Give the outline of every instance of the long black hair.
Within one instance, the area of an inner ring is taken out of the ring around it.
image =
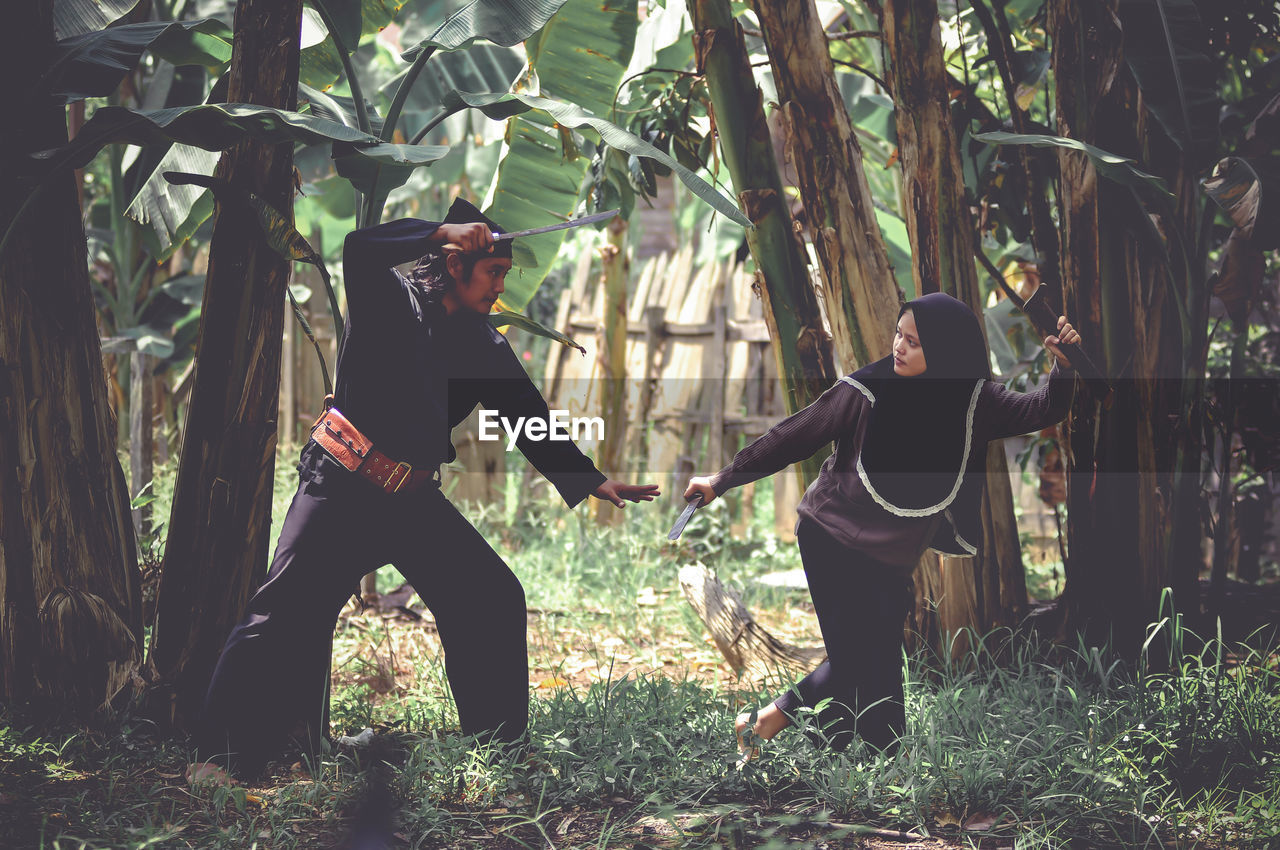
[[[409,281],[417,287],[423,300],[438,303],[456,284],[447,267],[447,253],[429,252],[416,262],[409,275]],[[502,232],[501,228],[486,216],[475,206],[463,198],[455,198],[443,222],[449,224],[483,223],[496,234]],[[460,256],[462,263],[462,280],[469,280],[477,262],[484,258],[511,258],[511,241],[496,242],[487,254],[463,252]]]
[[[447,254],[428,253],[419,259],[410,271],[408,279],[418,290],[423,299],[432,302],[439,302],[445,294],[455,287],[456,281],[447,268]],[[463,279],[469,278],[476,264],[482,256],[466,253],[461,254]]]

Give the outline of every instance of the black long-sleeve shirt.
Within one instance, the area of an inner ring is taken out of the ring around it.
[[[334,404],[383,454],[419,469],[434,469],[456,457],[449,433],[479,404],[514,422],[518,417],[548,419],[548,406],[508,344],[484,316],[460,308],[450,316],[441,304],[423,300],[409,281],[392,267],[418,258],[432,249],[430,238],[440,224],[416,219],[401,219],[350,233],[344,243],[344,271],[348,308],[342,351],[335,374]],[[576,505],[607,479],[570,440],[529,440],[522,432],[516,444],[527,459],[554,485],[570,508]],[[299,471],[304,480],[314,482],[355,479],[312,441],[303,450]]]
[[[716,494],[766,476],[813,455],[821,446],[834,442],[834,450],[796,508],[800,519],[810,518],[838,541],[885,562],[913,568],[945,518],[943,511],[927,516],[900,516],[880,507],[863,482],[856,467],[872,409],[868,390],[849,376],[838,381],[812,404],[780,422],[755,441],[738,452],[731,462],[710,479]],[[1016,393],[993,381],[984,381],[971,422],[974,451],[984,451],[987,442],[1048,427],[1066,417],[1072,398],[1074,371],[1061,369],[1055,361],[1050,377],[1031,393]]]

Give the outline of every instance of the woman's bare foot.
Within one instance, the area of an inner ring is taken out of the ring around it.
[[[780,731],[790,725],[790,721],[785,714],[774,705],[770,704],[756,712],[739,714],[735,722],[735,736],[740,754],[739,767],[759,756],[759,744],[772,738]]]
[[[752,727],[751,713],[739,714],[735,721],[735,738],[739,753],[738,765],[740,767],[748,761],[758,758],[759,750],[752,739],[756,737]]]

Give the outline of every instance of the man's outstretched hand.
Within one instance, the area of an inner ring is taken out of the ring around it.
[[[624,508],[626,501],[638,502],[643,501],[651,501],[656,497],[661,495],[658,485],[654,484],[629,484],[609,478],[592,492],[595,497],[608,501],[620,508]]]

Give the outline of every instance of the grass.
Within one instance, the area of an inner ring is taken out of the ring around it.
[[[664,541],[670,510],[629,509],[621,526],[602,530],[583,510],[500,506],[469,513],[525,582],[529,600],[532,704],[529,749],[513,755],[480,747],[459,733],[431,620],[369,614],[345,616],[335,637],[333,734],[378,730],[371,748],[291,756],[250,787],[190,786],[183,777],[189,754],[185,741],[127,712],[85,730],[11,712],[0,715],[0,846],[8,848],[348,847],[366,827],[390,837],[386,847],[810,847],[899,846],[883,830],[933,837],[938,847],[1271,847],[1280,845],[1280,677],[1273,655],[1196,639],[1171,614],[1156,625],[1139,664],[1123,661],[1104,649],[1062,646],[1010,633],[988,634],[966,657],[945,664],[919,655],[907,659],[908,733],[893,756],[855,748],[840,754],[817,750],[793,729],[764,746],[763,757],[738,771],[731,731],[734,714],[775,694],[781,683],[745,682],[727,672],[674,585],[677,566],[700,558],[742,591],[770,629],[800,643],[818,640],[804,594],[760,587],[752,577],[799,564],[794,545],[776,539],[762,520],[729,542],[726,510],[700,511],[677,550]]]

